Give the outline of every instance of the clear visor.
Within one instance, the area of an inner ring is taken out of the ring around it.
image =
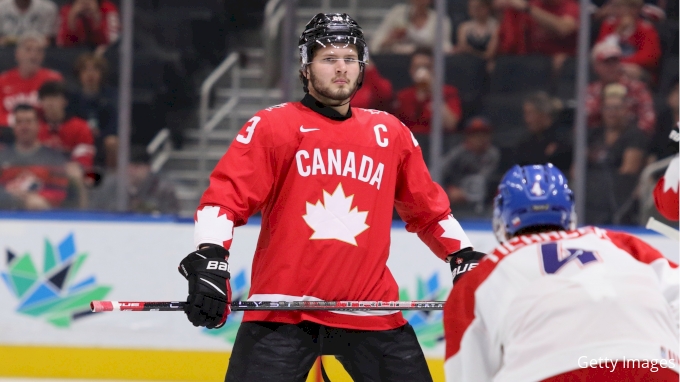
[[[300,46],[299,47],[301,59],[301,65],[303,68],[311,62],[310,52],[315,49],[330,47],[338,49],[355,48],[359,59],[359,63],[366,64],[368,61],[368,49],[365,43],[355,37],[344,35],[339,35],[333,36],[324,37]]]

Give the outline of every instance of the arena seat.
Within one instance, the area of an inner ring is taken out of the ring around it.
[[[494,132],[502,129],[506,126],[521,126],[524,124],[523,119],[523,113],[522,109],[524,98],[524,94],[519,93],[507,94],[500,93],[498,94],[488,94],[482,98],[482,103],[481,114],[489,119],[492,123],[494,127]]]
[[[381,54],[379,55],[371,55],[370,59],[376,66],[381,75],[391,82],[395,93],[402,89],[411,85],[412,83],[409,73],[410,60],[410,56],[406,55],[388,54]]]
[[[16,63],[14,54],[15,50],[14,47],[2,47],[0,50],[0,72],[8,70],[15,67]]]
[[[466,103],[474,102],[481,96],[485,80],[486,72],[485,68],[486,62],[482,58],[467,54],[455,54],[446,57],[445,66],[445,82],[456,87],[458,90],[462,101]]]
[[[549,90],[551,83],[551,58],[546,56],[532,55],[528,56],[501,56],[497,58],[495,69],[490,78],[490,92],[495,93],[509,93],[519,91],[526,91]]]
[[[660,72],[658,87],[658,91],[663,97],[669,92],[671,87],[674,82],[678,80],[678,70],[680,63],[679,58],[677,55],[673,57],[668,57],[662,61]]]
[[[45,52],[45,58],[43,66],[60,72],[64,77],[67,83],[75,83],[77,80],[74,70],[74,65],[76,60],[80,55],[91,51],[90,49],[82,47],[62,48],[64,47],[49,46]]]

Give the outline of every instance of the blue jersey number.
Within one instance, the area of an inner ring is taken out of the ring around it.
[[[540,246],[544,269],[547,274],[552,274],[556,273],[565,265],[571,261],[578,261],[582,265],[595,261],[599,261],[599,258],[591,251],[579,249],[566,249],[563,258],[561,258],[558,243],[547,243]]]

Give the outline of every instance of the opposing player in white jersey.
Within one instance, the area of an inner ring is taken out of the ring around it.
[[[502,178],[494,204],[494,231],[501,244],[479,262],[459,265],[460,269],[470,271],[457,275],[444,312],[446,347],[446,381],[678,381],[678,307],[679,269],[648,244],[631,235],[590,226],[575,229],[574,197],[563,174],[556,168],[549,164],[513,168]]]

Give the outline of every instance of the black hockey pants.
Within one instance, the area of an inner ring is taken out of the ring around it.
[[[248,381],[269,382],[304,382],[317,357],[322,354],[335,356],[355,382],[395,382],[399,381],[410,382],[433,381],[413,328],[408,324],[392,330],[376,331],[355,330],[334,328],[310,322],[303,322],[295,325],[265,322],[243,322],[238,330],[225,379],[226,382],[244,382]]]

